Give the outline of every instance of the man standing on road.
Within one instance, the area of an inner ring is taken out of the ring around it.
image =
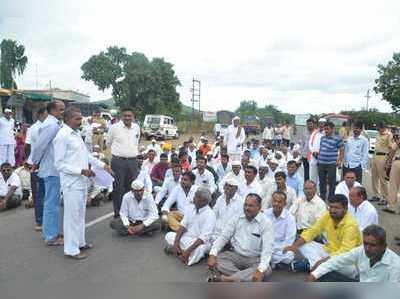
[[[379,200],[381,204],[386,204],[388,197],[388,187],[387,182],[385,179],[386,175],[385,170],[385,165],[387,158],[389,152],[392,144],[392,135],[385,125],[382,123],[378,124],[379,134],[376,140],[375,147],[375,152],[372,160],[371,175],[373,195],[373,200]]]
[[[45,193],[43,211],[43,222],[42,227],[43,235],[46,245],[51,246],[59,246],[63,245],[63,240],[60,234],[60,180],[59,173],[55,166],[54,155],[54,148],[53,141],[60,129],[61,121],[63,117],[65,106],[62,101],[53,101],[48,104],[47,107],[48,116],[42,124],[39,130],[39,135],[32,155],[33,167],[33,172],[38,166],[39,168],[38,176],[44,180],[45,188]]]
[[[246,137],[244,129],[240,124],[240,117],[236,116],[232,119],[232,124],[228,126],[227,131],[226,129],[225,143],[227,146],[227,152],[230,158],[230,162],[236,161],[240,161],[241,155],[242,145],[245,140]]]
[[[274,127],[273,129],[272,125],[270,121],[267,126],[264,128],[262,136],[264,142],[268,142],[272,143],[272,142],[274,138]]]
[[[318,129],[313,131],[310,135],[309,144],[309,151],[307,157],[309,164],[309,172],[310,180],[314,181],[317,185],[319,189],[319,184],[318,161],[318,154],[319,156],[321,138],[325,135],[324,128],[325,125],[327,121],[325,118],[320,118],[319,121],[319,127]]]
[[[382,210],[390,213],[396,213],[398,208],[397,202],[398,200],[398,194],[400,187],[400,136],[395,136],[394,141],[396,142],[392,146],[386,162],[386,168],[391,167],[390,170],[388,189],[388,203],[387,207]]]
[[[100,109],[97,108],[97,109],[93,111],[91,120],[92,122],[91,126],[92,130],[92,146],[99,145],[101,150],[102,152],[104,148],[104,135],[103,135],[106,129],[107,125],[105,119],[102,118],[101,115]]]
[[[302,159],[304,171],[304,182],[310,179],[310,172],[309,174],[310,169],[309,160],[308,161],[309,147],[310,137],[315,130],[316,132],[315,124],[315,120],[311,118],[308,118],[306,124],[307,124],[307,128],[300,138],[299,143],[300,147],[300,151]]]
[[[321,137],[320,149],[318,157],[318,169],[320,189],[320,197],[325,201],[327,197],[327,186],[329,189],[328,197],[330,197],[334,194],[335,190],[336,180],[336,175],[337,167],[340,167],[342,165],[344,149],[343,151],[343,142],[339,136],[334,133],[334,124],[331,122],[327,122],[324,127],[325,135]]]
[[[353,136],[350,137],[345,144],[344,156],[343,173],[343,177],[347,171],[351,170],[355,172],[357,181],[362,185],[362,172],[367,166],[369,158],[369,143],[367,138],[361,135],[363,124],[360,122],[356,122],[353,127]]]
[[[15,166],[15,145],[16,143],[14,135],[14,128],[15,122],[12,116],[12,110],[8,108],[4,108],[4,116],[0,117],[0,164],[7,162],[14,166]]]
[[[92,248],[92,244],[86,242],[85,237],[85,220],[87,191],[89,183],[88,178],[95,176],[94,172],[90,169],[90,165],[99,167],[111,172],[108,166],[104,163],[94,158],[89,152],[83,140],[79,130],[82,122],[82,115],[78,108],[72,107],[66,109],[64,115],[65,123],[54,139],[54,161],[56,168],[60,174],[61,190],[63,194],[64,210],[64,252],[65,256],[75,259],[80,260],[87,257],[86,250]]]
[[[123,195],[130,190],[130,186],[133,179],[137,177],[138,173],[138,167],[136,157],[139,153],[138,147],[140,136],[140,127],[134,120],[134,111],[130,108],[125,108],[121,110],[123,120],[111,126],[107,142],[107,146],[110,147],[112,156],[111,163],[111,167],[114,173],[115,177],[113,196],[114,218],[118,218]]]

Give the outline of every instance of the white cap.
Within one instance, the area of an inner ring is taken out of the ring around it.
[[[271,158],[269,162],[272,163],[280,165],[279,164],[279,163],[277,159],[275,158]]]
[[[4,113],[12,113],[12,110],[8,108],[6,108],[5,110],[4,108]]]
[[[231,166],[241,166],[241,162],[237,160],[233,160],[231,163]]]
[[[151,142],[156,142],[156,139],[154,138],[152,138]]]
[[[131,184],[131,188],[134,190],[140,190],[144,188],[144,185],[142,181],[140,180],[134,180]]]
[[[225,180],[225,184],[227,184],[233,186],[239,186],[238,181],[238,180],[231,176],[229,177]]]
[[[239,116],[235,116],[234,118],[233,116],[233,120],[240,120],[240,117]]]
[[[326,122],[328,121],[324,118],[320,118],[319,121],[320,122]]]

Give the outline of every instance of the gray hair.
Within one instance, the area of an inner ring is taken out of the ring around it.
[[[208,203],[211,202],[212,198],[212,195],[209,189],[204,187],[199,187],[195,193],[195,196],[197,196],[207,200]]]
[[[386,233],[385,229],[380,226],[373,224],[368,226],[363,230],[363,235],[370,235],[374,237],[378,240],[380,244],[386,244]]]
[[[65,121],[67,121],[77,114],[79,113],[80,115],[81,111],[78,107],[74,106],[70,106],[65,109],[64,116]]]

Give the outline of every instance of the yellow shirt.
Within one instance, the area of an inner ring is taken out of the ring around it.
[[[324,250],[331,256],[337,255],[348,251],[358,246],[362,245],[362,237],[357,222],[348,211],[341,222],[335,228],[335,223],[327,211],[320,219],[316,221],[314,225],[301,234],[301,238],[307,242],[311,241],[322,233],[327,237],[327,244],[324,245]]]

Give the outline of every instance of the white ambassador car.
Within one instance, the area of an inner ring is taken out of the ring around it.
[[[364,130],[365,136],[368,138],[370,146],[369,152],[372,153],[374,153],[375,149],[375,145],[377,137],[379,133],[377,130]]]

